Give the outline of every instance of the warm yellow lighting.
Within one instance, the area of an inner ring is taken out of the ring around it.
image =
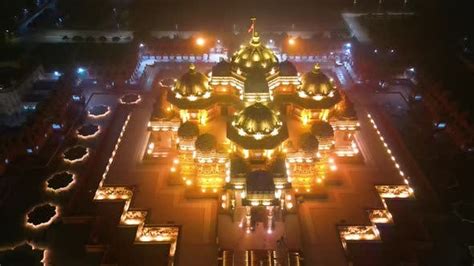
[[[200,37],[196,39],[196,45],[200,46],[204,46],[205,42],[205,39],[201,37]]]
[[[187,181],[186,179],[186,184],[187,186],[191,186],[192,184],[192,180],[188,179]]]
[[[303,124],[304,125],[308,125],[311,119],[311,115],[312,115],[310,110],[305,109],[301,111],[301,120]]]
[[[205,110],[199,110],[198,115],[198,119],[200,124],[202,125],[206,125],[206,124],[208,117],[208,112]]]
[[[288,41],[288,44],[292,46],[296,44],[296,42],[294,38],[290,38]]]

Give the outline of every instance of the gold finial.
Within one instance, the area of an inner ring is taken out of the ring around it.
[[[251,45],[255,46],[259,46],[260,44],[260,38],[258,33],[256,32],[255,32],[252,37],[250,43]]]
[[[253,17],[250,19],[252,24],[251,23],[252,36],[255,36],[256,34],[255,28],[256,24],[256,17]]]
[[[194,64],[192,62],[189,66],[189,70],[192,71],[194,71],[196,68]]]
[[[316,73],[320,71],[320,64],[318,63],[316,63],[313,68],[313,72]]]

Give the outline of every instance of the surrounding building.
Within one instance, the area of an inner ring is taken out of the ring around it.
[[[16,114],[20,112],[22,108],[22,100],[23,96],[27,94],[29,90],[33,89],[33,84],[37,81],[44,77],[45,73],[43,67],[39,66],[30,73],[27,74],[19,68],[11,67],[2,67],[0,70],[0,116],[8,116]]]

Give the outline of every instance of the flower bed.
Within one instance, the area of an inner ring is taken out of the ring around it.
[[[49,224],[57,217],[58,213],[58,211],[57,206],[51,205],[53,204],[45,203],[47,204],[40,205],[33,208],[27,215],[27,224],[32,226],[36,228],[42,226],[48,225]]]
[[[136,104],[140,102],[141,100],[141,96],[137,94],[133,93],[123,95],[120,99],[120,103],[123,104]]]
[[[99,133],[100,129],[98,125],[92,124],[86,124],[82,126],[77,130],[77,135],[81,138],[85,139],[94,137]]]
[[[81,161],[82,161],[88,156],[89,152],[87,148],[83,146],[78,145],[71,148],[70,148],[64,152],[63,156],[65,161],[71,163],[75,163]]]
[[[88,112],[90,117],[96,118],[106,116],[110,111],[110,107],[106,105],[97,105],[90,108]]]
[[[57,173],[55,174],[47,180],[47,189],[57,192],[66,190],[70,188],[74,181],[74,174],[70,173],[70,172],[65,171],[63,172]]]

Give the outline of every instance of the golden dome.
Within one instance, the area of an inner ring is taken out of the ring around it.
[[[301,79],[302,83],[299,89],[299,91],[305,94],[310,97],[318,96],[322,97],[334,95],[335,87],[332,82],[320,69],[319,64],[316,64],[310,72],[304,74]]]
[[[282,126],[282,123],[277,115],[270,109],[264,105],[260,103],[256,103],[252,105],[247,107],[238,114],[235,118],[232,124],[238,130],[240,135],[252,135],[257,138],[262,137],[268,135],[276,135],[279,131]]]
[[[272,50],[261,44],[259,34],[255,32],[252,38],[248,45],[243,47],[232,56],[231,62],[234,70],[238,73],[241,71],[245,73],[250,69],[260,68],[264,70],[268,73],[274,68],[278,68],[278,60]]]
[[[176,94],[177,98],[182,97],[209,97],[211,89],[210,90],[209,82],[207,76],[197,71],[193,63],[189,67],[188,72],[183,75],[177,80],[173,90]]]

